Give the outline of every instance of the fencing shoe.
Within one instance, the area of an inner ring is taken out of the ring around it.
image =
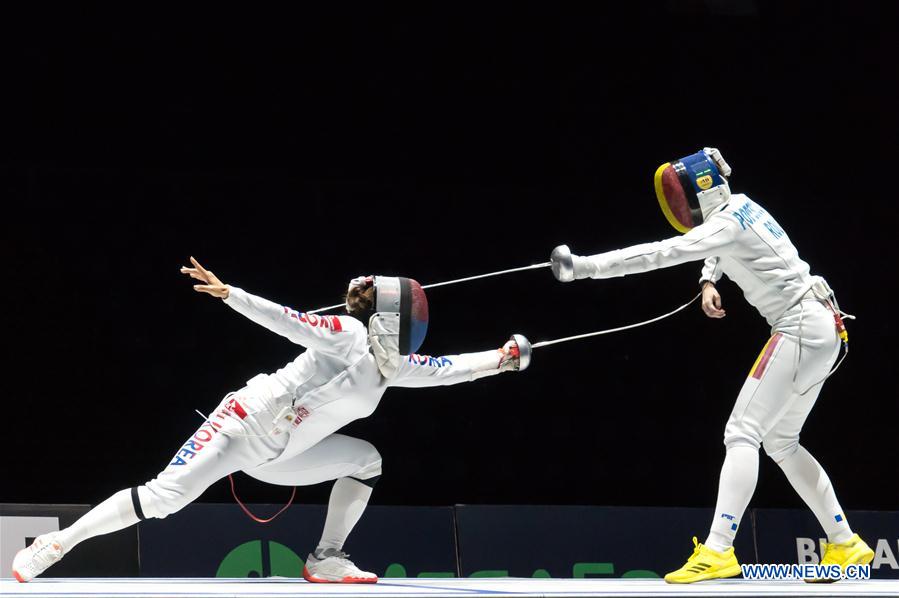
[[[308,556],[303,572],[303,576],[308,582],[319,583],[375,583],[379,580],[375,574],[358,569],[348,558],[349,555],[335,548],[326,549],[318,549]]]
[[[822,566],[839,565],[841,570],[845,572],[847,566],[857,564],[867,564],[871,562],[875,555],[873,550],[856,533],[845,543],[825,543],[823,556],[820,563]],[[827,583],[837,581],[833,578],[817,578],[804,580],[809,583]]]
[[[30,581],[62,558],[63,554],[62,546],[57,542],[55,533],[49,533],[37,537],[31,545],[19,551],[14,558],[12,566],[12,573],[16,580],[23,583]]]
[[[735,556],[733,546],[723,552],[717,552],[698,542],[696,537],[693,536],[694,550],[684,566],[677,570],[667,574],[664,579],[669,583],[692,583],[712,579],[733,577],[741,574],[741,568]]]

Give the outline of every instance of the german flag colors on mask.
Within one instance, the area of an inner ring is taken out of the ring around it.
[[[727,183],[712,158],[703,150],[672,163],[668,162],[662,165],[656,170],[654,183],[657,199],[668,222],[681,233],[685,233],[703,222],[703,214],[699,196],[704,192]]]

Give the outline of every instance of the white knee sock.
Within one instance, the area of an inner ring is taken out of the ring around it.
[[[727,449],[725,460],[721,470],[717,502],[710,533],[704,545],[718,552],[724,551],[731,547],[744,513],[753,494],[757,483],[759,460],[758,449],[747,446],[734,446]]]
[[[807,450],[800,445],[796,452],[778,463],[784,472],[789,482],[813,512],[827,535],[830,542],[839,543],[846,542],[852,537],[853,533],[838,501],[828,476],[821,466]]]
[[[118,492],[92,509],[69,527],[59,532],[57,538],[66,553],[81,542],[92,537],[109,533],[131,526],[139,521],[134,509],[131,496],[131,489],[127,489]]]
[[[345,477],[337,480],[334,485],[330,496],[328,510],[321,540],[318,545],[318,549],[334,548],[341,550],[347,537],[360,518],[367,504],[372,492],[372,488],[365,484],[352,478]]]

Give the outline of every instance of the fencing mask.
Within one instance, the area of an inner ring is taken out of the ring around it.
[[[350,288],[374,286],[374,307],[368,323],[368,333],[370,346],[380,371],[387,378],[391,378],[396,373],[403,355],[408,355],[417,351],[420,347],[426,335],[428,323],[428,305],[425,293],[418,281],[404,277],[371,276],[354,279],[350,284]]]
[[[686,233],[709,217],[715,208],[725,203],[730,198],[730,190],[726,177],[730,175],[732,169],[724,160],[719,150],[715,148],[704,148],[703,150],[672,163],[664,163],[655,172],[655,191],[662,210],[669,223],[681,233]]]

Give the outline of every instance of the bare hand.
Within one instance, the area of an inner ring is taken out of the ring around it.
[[[229,287],[223,283],[214,275],[212,271],[207,270],[191,255],[190,260],[194,267],[181,267],[180,272],[188,275],[192,278],[200,281],[206,284],[197,284],[193,287],[195,291],[206,293],[219,298],[226,299],[229,295]]]
[[[706,283],[702,290],[702,309],[708,317],[719,319],[724,317],[727,313],[721,307],[721,299],[720,295],[717,291],[714,284]]]

